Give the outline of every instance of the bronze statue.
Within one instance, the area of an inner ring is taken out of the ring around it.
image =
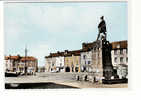
[[[101,21],[98,26],[99,32],[97,39],[98,40],[100,36],[101,32],[102,33],[105,35],[101,37],[105,39],[106,39],[106,34],[107,36],[106,31],[107,33],[106,28],[106,24],[104,18],[104,16],[103,16],[99,19],[101,19]]]

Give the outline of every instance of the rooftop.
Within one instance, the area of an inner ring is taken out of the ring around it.
[[[112,44],[112,49],[120,49],[118,48],[123,49],[125,48],[126,49],[128,45],[128,44],[127,40],[122,40],[124,41],[118,41],[110,43]]]
[[[31,56],[23,57],[19,55],[17,56],[5,56],[5,60],[12,59],[10,60],[15,60],[26,61],[24,60],[29,61],[33,61],[38,60],[36,58]]]

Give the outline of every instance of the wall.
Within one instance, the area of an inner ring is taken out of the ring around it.
[[[80,56],[72,55],[73,67],[74,65],[73,70],[74,72],[80,72]],[[78,70],[79,71],[77,71],[77,70]]]
[[[86,71],[90,72],[93,71],[91,66],[92,66],[92,51],[87,51],[89,52],[81,52],[81,71],[84,71],[85,66],[86,67]],[[90,64],[87,63],[90,61]],[[85,59],[84,57],[85,55]],[[91,68],[89,68],[90,66]]]
[[[66,56],[64,61],[65,69],[67,68],[65,67],[69,67],[70,68],[70,72],[72,72],[72,67],[73,63],[72,56]]]
[[[60,56],[58,57],[56,57],[56,67],[64,67],[64,57]]]
[[[112,62],[113,66],[116,66],[120,64],[124,64],[128,65],[128,61],[125,59],[128,59],[128,54],[127,49],[115,49],[117,50],[112,50],[111,52],[112,58]],[[124,63],[120,62],[120,58],[123,57],[123,62]],[[123,50],[123,54],[120,54],[120,51]],[[117,62],[116,63],[115,58],[117,58]],[[117,52],[116,54],[114,53]]]
[[[52,58],[46,58],[45,61],[46,59],[45,64],[45,71],[47,72],[51,72],[52,62]]]

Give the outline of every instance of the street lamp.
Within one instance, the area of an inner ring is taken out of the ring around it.
[[[27,53],[27,48],[25,48],[25,75],[27,75],[27,67],[26,63]]]

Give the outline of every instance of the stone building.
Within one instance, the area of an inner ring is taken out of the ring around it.
[[[65,68],[64,66],[65,72],[73,72],[74,67],[73,69],[74,66],[73,65],[72,53],[67,50],[65,50],[64,55],[64,64]]]
[[[47,73],[48,72],[61,72],[59,71],[63,72],[64,71],[63,67],[64,69],[64,52],[59,52],[59,51],[56,53],[50,53],[50,55],[45,57],[46,61],[46,65],[45,65]]]
[[[105,40],[98,40],[90,43],[83,43],[82,45],[82,49],[78,50],[70,51],[66,50],[63,52],[52,53],[48,56],[46,56],[46,68],[50,71],[55,70],[57,69],[60,73],[60,69],[62,68],[62,72],[92,72],[94,73],[96,77],[110,79],[112,75],[113,77],[115,72],[114,68],[115,70],[116,68],[116,74],[118,73],[122,73],[123,75],[120,74],[119,77],[125,77],[125,71],[126,73],[128,72],[125,67],[122,66],[127,64],[128,57],[127,52],[127,44],[120,41],[118,42],[114,42],[110,43],[109,41]],[[117,62],[116,61],[115,63],[116,59],[118,59]],[[125,60],[126,58],[126,62],[124,62]],[[120,63],[118,62],[119,60],[120,62]],[[120,66],[120,67],[117,66],[121,65]]]
[[[57,71],[62,72],[64,72],[64,52],[59,52],[58,50],[56,58],[56,65]]]
[[[24,73],[25,71],[25,62],[26,60],[27,72],[29,73],[33,73],[37,71],[38,63],[37,59],[36,58],[31,56],[27,56],[26,58],[19,55],[15,56],[10,56],[12,55],[8,56],[5,56],[5,69],[6,67],[5,71],[8,72],[20,72]]]
[[[92,49],[93,43],[83,43],[82,45],[81,58],[81,72],[92,72],[93,71],[92,66]]]
[[[45,72],[51,72],[52,64],[52,58],[50,53],[50,56],[45,56]]]
[[[50,55],[45,57],[46,61],[46,66],[45,64],[46,68],[46,71],[50,72],[54,72],[57,71],[56,66],[56,60],[57,54],[55,53],[50,53]]]
[[[97,43],[95,42],[93,42],[92,57],[92,64],[93,72],[98,73],[100,77],[103,77],[103,65],[102,52],[102,42],[101,41],[97,41]]]
[[[81,70],[80,66],[81,68],[81,61],[80,54],[81,50],[75,50],[77,51],[73,51],[72,54],[72,58],[74,67],[73,71],[76,72],[80,72]]]
[[[92,72],[94,73],[96,77],[103,78],[105,78],[110,79],[112,75],[113,71],[113,69],[111,59],[111,45],[108,41],[104,40],[97,40],[99,41],[95,41],[90,43],[83,43],[82,45],[81,60],[81,67],[82,71],[86,70],[88,72]]]
[[[77,50],[71,51],[65,50],[64,57],[65,55],[65,61],[64,59],[65,67],[65,72],[80,72],[80,64],[81,66],[80,61],[80,54],[81,50]]]
[[[122,64],[128,65],[128,51],[127,44],[128,46],[127,41],[128,40],[123,41],[119,41],[110,43],[112,44],[112,52],[111,50],[112,58],[112,62],[113,66],[116,66]]]
[[[116,72],[120,79],[121,78],[126,78],[128,74],[128,44],[127,40],[123,40],[125,41],[119,41],[110,43],[112,44],[112,49],[111,53],[112,57],[112,62],[113,66],[116,71]]]
[[[20,72],[23,71],[23,70],[25,66],[25,62],[26,60],[27,72],[28,73],[32,74],[35,73],[37,71],[38,63],[37,59],[36,58],[31,56],[26,56],[28,57],[21,57],[19,65],[19,69],[18,69]]]
[[[49,72],[80,72],[80,50],[70,51],[66,50],[63,52],[59,52],[59,51],[56,53],[50,53],[50,55],[45,57],[46,61],[46,65],[44,66],[46,66],[46,70]]]
[[[8,72],[16,72],[20,62],[21,57],[19,55],[15,56],[14,56],[8,55],[10,56],[5,56],[5,71]]]

